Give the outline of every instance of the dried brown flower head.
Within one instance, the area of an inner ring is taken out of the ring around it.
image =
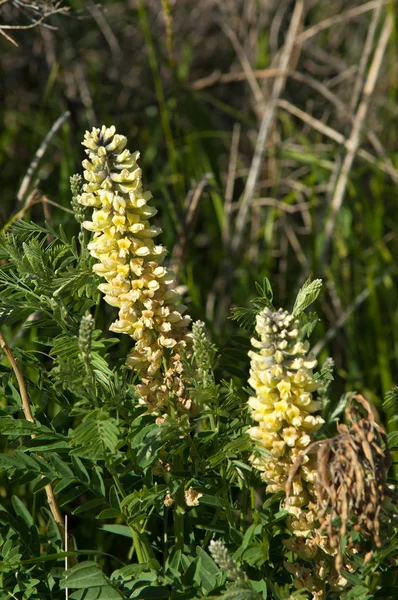
[[[377,547],[381,546],[379,517],[384,498],[391,493],[386,482],[387,471],[391,463],[391,456],[388,449],[386,434],[383,428],[376,422],[374,413],[369,403],[360,395],[354,395],[345,411],[347,424],[338,424],[338,434],[333,438],[316,442],[306,449],[298,459],[292,469],[287,484],[287,496],[291,493],[292,481],[306,454],[318,447],[318,475],[315,489],[317,508],[317,516],[320,526],[320,531],[326,531],[330,547],[335,553],[335,566],[338,573],[343,565],[341,541],[350,528],[370,537]],[[352,545],[348,539],[348,549]]]

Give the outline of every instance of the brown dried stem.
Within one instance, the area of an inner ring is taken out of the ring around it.
[[[199,206],[204,190],[209,183],[210,175],[206,173],[195,186],[190,191],[187,196],[185,206],[184,213],[182,217],[182,223],[177,232],[176,237],[176,242],[173,251],[170,263],[170,269],[176,276],[175,282],[178,278],[178,274],[182,267],[184,258],[189,240],[191,236],[193,227],[198,213]]]
[[[22,408],[26,420],[32,423],[35,422],[31,411],[29,399],[25,382],[15,358],[0,329],[0,346],[7,357],[13,370],[18,383],[22,404]],[[53,489],[51,484],[47,484],[45,488],[48,504],[61,536],[63,543],[65,539],[65,529],[62,515],[54,494]],[[30,438],[34,439],[36,437],[33,433]]]
[[[55,14],[65,14],[70,10],[69,7],[61,7],[62,1],[56,2],[47,10],[47,4],[43,2],[43,6],[35,5],[32,3],[24,3],[22,7],[24,9],[30,9],[31,13],[36,15],[40,15],[39,17],[34,19],[31,23],[26,25],[10,24],[11,25],[3,24],[0,25],[0,35],[2,35],[15,46],[18,47],[18,43],[4,30],[12,31],[27,30],[41,26],[46,27],[51,29],[55,29],[55,27],[48,25],[46,21]],[[9,3],[19,10],[21,9],[21,3],[15,0]],[[8,0],[1,0],[0,5],[5,4]]]

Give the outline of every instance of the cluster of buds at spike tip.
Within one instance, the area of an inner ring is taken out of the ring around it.
[[[260,339],[252,339],[252,344],[257,351],[250,351],[251,366],[249,383],[256,393],[248,402],[252,410],[252,418],[259,424],[249,429],[249,434],[265,451],[263,456],[252,457],[252,464],[261,471],[261,477],[267,485],[267,491],[271,493],[284,492],[291,468],[298,457],[313,441],[313,433],[321,427],[324,421],[320,415],[315,414],[321,407],[319,401],[313,399],[313,393],[320,387],[313,374],[313,370],[317,363],[315,359],[309,352],[309,342],[300,340],[300,329],[298,320],[292,315],[281,309],[275,311],[265,308],[256,318],[256,331]],[[301,510],[313,497],[313,486],[316,480],[316,467],[315,458],[307,455],[292,481],[292,490],[287,508],[292,515],[291,525],[296,534],[308,535],[313,526],[312,518],[308,521],[308,511]]]
[[[127,367],[137,370],[142,382],[136,386],[136,392],[142,402],[154,410],[166,404],[173,396],[185,406],[189,405],[182,377],[183,368],[181,360],[183,351],[189,355],[192,343],[188,325],[191,319],[184,314],[186,309],[179,294],[173,289],[173,274],[162,264],[166,254],[165,248],[154,241],[162,230],[150,224],[150,219],[157,213],[156,209],[148,204],[152,194],[142,189],[141,170],[137,164],[138,152],[132,153],[126,148],[127,140],[125,136],[116,134],[115,127],[104,127],[86,133],[83,142],[88,158],[83,161],[85,183],[77,200],[82,206],[94,208],[91,220],[83,222],[83,227],[95,234],[88,246],[91,255],[99,261],[92,267],[96,274],[106,280],[98,286],[108,304],[119,309],[118,319],[109,327],[113,332],[129,334],[136,343],[127,360]]]

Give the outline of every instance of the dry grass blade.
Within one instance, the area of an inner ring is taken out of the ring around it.
[[[329,215],[326,223],[322,250],[321,253],[321,263],[325,259],[333,232],[337,214],[342,204],[350,171],[360,143],[360,137],[369,106],[370,98],[374,90],[377,79],[382,63],[383,58],[392,29],[392,17],[388,16],[385,21],[374,55],[372,63],[363,90],[362,98],[358,107],[353,123],[350,135],[346,145],[347,149],[332,198]]]
[[[307,113],[284,99],[280,99],[277,103],[278,107],[288,112],[301,120],[315,130],[343,146],[348,150],[350,147],[350,142],[339,132],[317,119]],[[392,179],[396,183],[398,179],[398,172],[390,161],[384,157],[384,162],[378,161],[376,157],[366,150],[358,148],[357,155],[373,166],[378,168],[382,171],[389,174]],[[335,184],[332,180],[328,188],[335,189]],[[368,136],[373,140],[372,132],[368,132]],[[382,156],[382,149],[379,145],[378,151]],[[337,181],[339,170],[334,177]]]
[[[101,9],[100,5],[96,3],[92,0],[90,0],[88,4],[88,9],[90,13],[93,17],[101,31],[114,57],[119,57],[122,51],[119,43],[117,38],[107,20],[105,17],[103,8]]]
[[[380,0],[373,14],[371,24],[370,24],[361,58],[350,104],[351,111],[355,111],[360,96],[361,90],[363,87],[363,79],[373,45],[374,38],[381,15],[381,10],[384,4],[383,0]]]
[[[313,117],[284,99],[279,99],[276,106],[285,110],[291,114],[297,117],[309,125],[314,129],[333,140],[340,144],[345,144],[345,139],[343,135],[321,121]]]
[[[233,254],[236,255],[240,248],[246,223],[248,211],[252,200],[258,180],[263,159],[266,144],[271,128],[278,100],[283,90],[286,80],[286,75],[280,75],[276,79],[265,111],[262,120],[256,143],[254,154],[239,211],[236,220],[236,227],[231,249]],[[293,51],[297,43],[297,37],[302,21],[304,10],[304,5],[302,0],[298,0],[296,3],[287,35],[286,43],[281,55],[279,63],[279,67],[283,72],[287,69]]]
[[[235,122],[232,137],[230,155],[226,187],[225,193],[224,214],[224,221],[222,235],[224,247],[227,248],[230,243],[232,209],[233,194],[235,185],[236,171],[237,166],[239,145],[241,126]]]
[[[296,81],[301,82],[316,90],[335,106],[340,113],[344,113],[346,109],[345,105],[338,97],[324,85],[309,75],[298,72],[299,71],[284,70],[277,68],[271,68],[267,69],[260,69],[252,70],[251,72],[255,79],[269,79],[274,78],[280,75],[284,75]],[[246,81],[247,77],[246,72],[237,72],[223,73],[219,71],[215,71],[210,75],[197,80],[193,82],[189,85],[189,89],[196,90],[200,90],[212,87],[218,84],[225,84],[236,83]]]
[[[189,84],[189,89],[197,91],[211,87],[212,87],[218,84],[226,84],[247,81],[247,75],[245,71],[227,73],[223,73],[220,71],[215,71],[207,76],[196,80]],[[286,72],[278,68],[270,68],[266,69],[258,69],[250,71],[256,79],[261,79],[274,78],[285,73]]]
[[[304,31],[300,36],[300,42],[304,43],[311,38],[317,35],[328,28],[355,18],[372,10],[377,9],[380,3],[380,0],[372,0],[372,1],[350,9],[344,12],[326,19]],[[385,5],[389,3],[389,0],[382,0],[382,4]]]
[[[175,273],[177,278],[182,265],[187,246],[198,211],[200,200],[205,189],[209,182],[210,175],[206,173],[189,193],[187,197],[185,211],[182,219],[182,223],[177,233],[177,240],[173,249],[173,253],[171,258],[170,265],[171,270]]]
[[[265,104],[263,94],[244,50],[236,34],[225,22],[221,21],[221,26],[224,32],[231,42],[243,68],[244,74],[252,92],[255,102],[255,111],[260,119],[265,109]]]
[[[70,116],[70,112],[67,111],[59,117],[54,123],[50,130],[45,137],[35,154],[23,179],[17,194],[18,201],[22,202],[28,189],[34,173],[41,159],[45,153],[52,138]]]

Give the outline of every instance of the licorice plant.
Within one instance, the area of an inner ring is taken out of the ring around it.
[[[239,334],[219,349],[209,339],[212,323],[191,322],[167,264],[166,249],[158,241],[162,230],[154,223],[156,199],[143,189],[137,153],[128,151],[126,138],[105,125],[85,133],[83,172],[71,178],[73,218],[59,227],[17,220],[0,234],[0,444],[0,599],[35,600],[107,600],[136,598],[254,600],[363,600],[395,594],[398,544],[395,495],[388,444],[396,445],[395,416],[398,394],[394,388],[384,404],[392,432],[387,436],[370,407],[359,394],[347,394],[337,403],[332,402],[332,371],[330,359],[318,366],[307,339],[317,323],[316,313],[305,313],[321,291],[320,280],[305,282],[291,311],[274,308],[271,286],[266,278],[250,307],[234,308],[232,329]]]

